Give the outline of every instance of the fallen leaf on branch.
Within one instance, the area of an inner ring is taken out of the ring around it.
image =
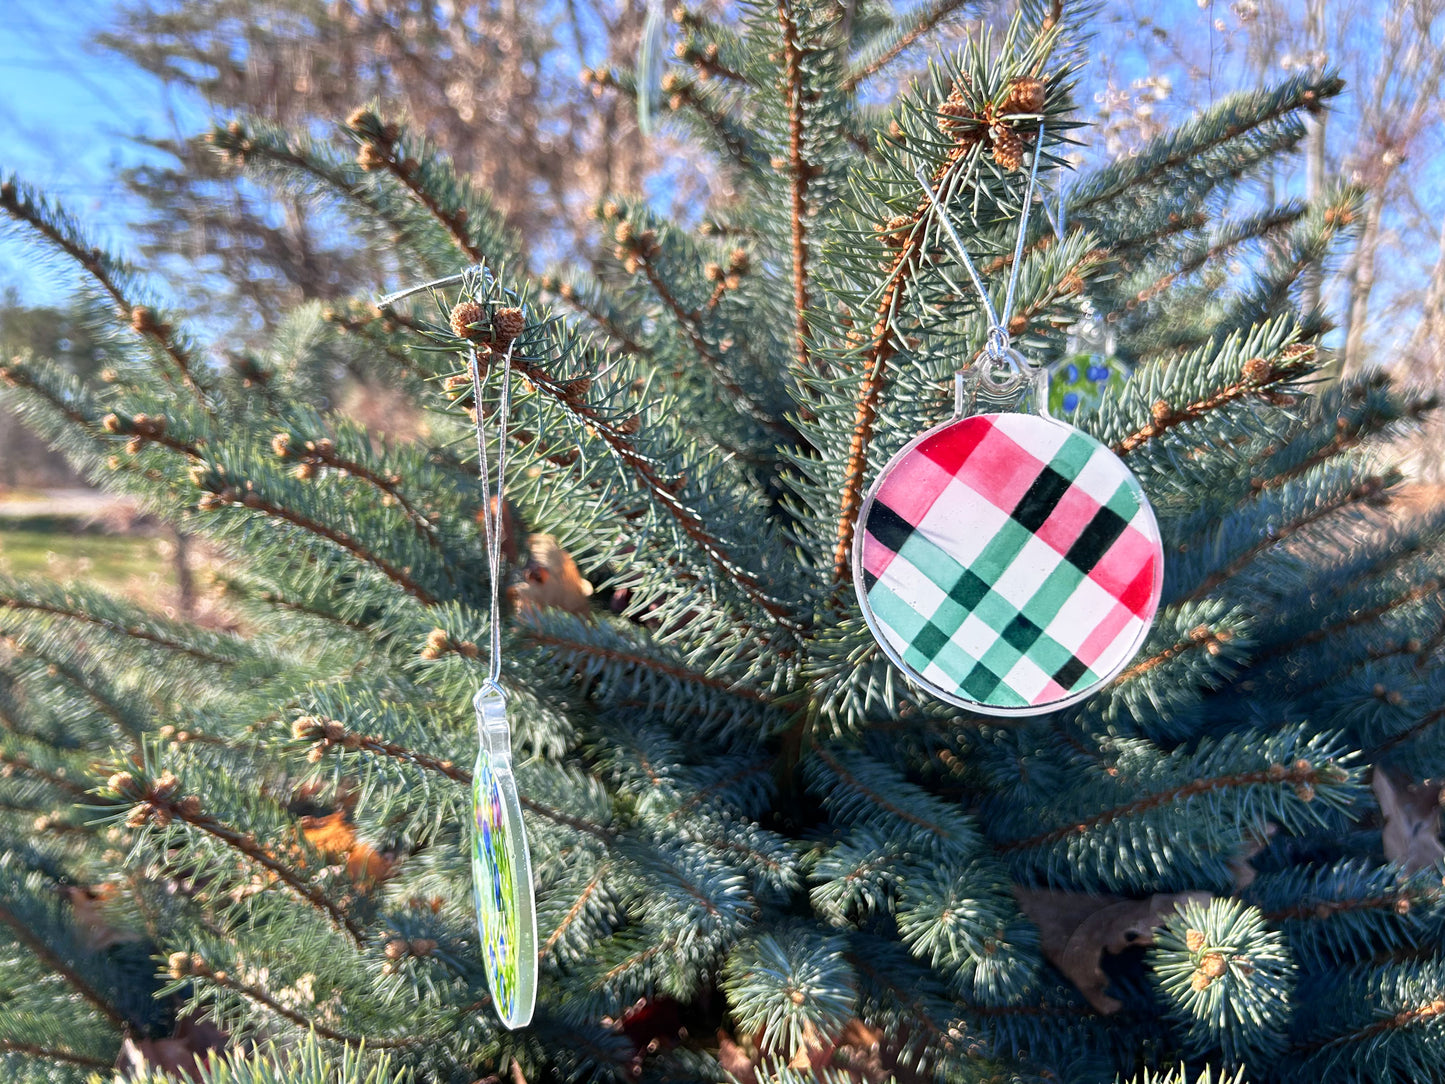
[[[1013,889],[1021,910],[1039,928],[1042,953],[1073,983],[1097,1012],[1105,1015],[1117,1012],[1123,1004],[1104,993],[1109,981],[1101,963],[1103,952],[1116,954],[1130,948],[1152,944],[1155,929],[1163,924],[1179,905],[1190,902],[1207,903],[1213,897],[1205,891],[1154,895],[1144,900],[1132,900],[1119,897],[1017,887]]]
[[[1382,835],[1383,850],[1387,860],[1400,865],[1405,873],[1415,873],[1434,864],[1445,857],[1445,847],[1440,840],[1440,804],[1443,788],[1439,781],[1427,780],[1417,783],[1399,783],[1378,767],[1372,773],[1372,788],[1380,805],[1384,820]]]
[[[123,1042],[115,1066],[127,1078],[135,1077],[149,1068],[163,1070],[186,1080],[201,1081],[203,1069],[213,1057],[225,1051],[228,1034],[205,1020],[198,1021],[186,1016],[178,1022],[173,1036],[159,1039],[136,1039],[128,1036]]]
[[[534,534],[529,537],[529,557],[522,571],[523,581],[510,589],[509,593],[519,611],[550,608],[559,609],[580,616],[587,616],[590,611],[590,599],[594,586],[581,575],[575,560],[561,547],[552,535]]]
[[[62,890],[71,906],[74,918],[74,927],[78,931],[82,945],[90,952],[100,952],[119,944],[143,941],[141,933],[119,929],[109,923],[105,914],[106,907],[121,893],[119,887],[111,883],[93,887],[66,885]]]
[[[391,873],[392,861],[369,844],[357,838],[355,827],[347,821],[344,810],[320,816],[303,816],[299,822],[302,833],[307,842],[329,860],[344,860],[349,877],[360,886],[369,886],[385,879]]]

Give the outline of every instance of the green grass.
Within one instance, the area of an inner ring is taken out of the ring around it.
[[[175,589],[174,572],[166,539],[128,535],[83,534],[0,528],[0,569],[18,576],[40,576],[60,582],[78,581],[127,594],[151,591],[170,593]]]

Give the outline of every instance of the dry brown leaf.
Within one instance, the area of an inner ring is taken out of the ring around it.
[[[552,535],[534,534],[529,537],[529,557],[523,569],[523,581],[511,589],[510,594],[518,610],[553,608],[586,617],[590,611],[589,599],[593,592],[593,585],[582,577],[574,559],[561,547]]]
[[[1383,850],[1387,860],[1399,864],[1406,873],[1413,873],[1430,866],[1445,857],[1445,847],[1440,840],[1440,805],[1443,787],[1439,781],[1427,780],[1417,783],[1399,783],[1378,767],[1373,771],[1372,786],[1384,817],[1382,836]]]
[[[719,1030],[717,1034],[719,1046],[717,1059],[722,1069],[741,1084],[756,1084],[756,1074],[753,1060],[743,1048],[727,1033]]]
[[[228,1039],[227,1033],[206,1021],[196,1021],[187,1016],[178,1022],[174,1036],[158,1039],[136,1039],[128,1037],[123,1041],[115,1066],[127,1078],[139,1075],[148,1067],[163,1070],[185,1080],[201,1081],[203,1068],[214,1056],[224,1052]]]
[[[303,816],[299,822],[303,836],[310,845],[330,860],[345,860],[348,874],[358,885],[367,886],[385,879],[391,872],[392,862],[369,844],[357,838],[354,826],[348,822],[344,810],[320,816]]]
[[[106,920],[105,909],[120,892],[119,887],[110,883],[93,887],[66,885],[62,890],[72,908],[75,929],[79,932],[82,946],[91,952],[99,952],[119,944],[144,940],[140,933],[116,929]]]
[[[1100,963],[1104,952],[1116,954],[1132,947],[1153,944],[1154,932],[1180,904],[1191,902],[1207,903],[1212,897],[1208,892],[1192,892],[1155,895],[1145,900],[1132,900],[1119,897],[1015,887],[1014,892],[1022,912],[1039,927],[1042,952],[1074,984],[1098,1013],[1108,1015],[1120,1010],[1122,1003],[1104,993],[1109,980]]]

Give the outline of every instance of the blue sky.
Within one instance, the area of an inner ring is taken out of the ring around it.
[[[177,94],[135,67],[87,47],[89,36],[107,25],[115,6],[110,0],[0,0],[0,174],[15,174],[61,200],[92,226],[101,240],[125,252],[125,226],[133,210],[115,176],[120,169],[144,161],[144,151],[126,137],[137,132],[157,138],[199,128],[205,116],[200,103]],[[25,300],[35,303],[60,301],[68,291],[59,271],[22,260],[15,240],[0,236],[0,291],[15,287]]]

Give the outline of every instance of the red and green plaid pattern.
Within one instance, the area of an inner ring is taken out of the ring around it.
[[[935,429],[893,458],[865,503],[855,556],[855,577],[865,615],[892,655],[945,698],[1000,711],[1025,713],[1071,702],[1122,669],[1139,648],[1157,607],[1162,579],[1162,550],[1156,523],[1136,479],[1109,449],[1064,423],[1032,414],[991,414],[967,417]]]

